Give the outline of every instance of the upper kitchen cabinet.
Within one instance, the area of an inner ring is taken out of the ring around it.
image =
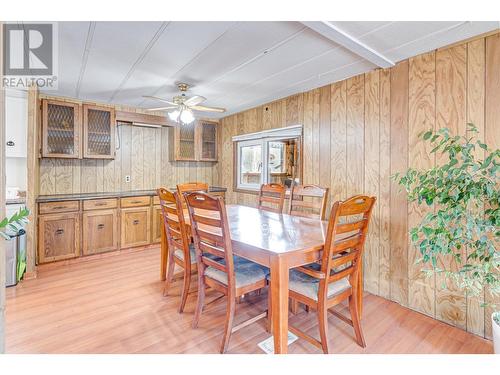
[[[83,104],[83,130],[84,134],[83,141],[83,158],[108,159],[114,159],[115,155],[115,131],[116,127],[115,116],[115,112],[113,108],[91,105]]]
[[[203,120],[199,122],[200,146],[200,151],[199,160],[204,161],[217,161],[217,123]]]
[[[81,106],[75,103],[46,99],[42,101],[42,157],[73,158],[81,158]]]
[[[171,135],[172,146],[171,149],[171,160],[180,161],[217,161],[217,123],[212,121],[199,120],[189,124],[179,124],[172,130]]]
[[[27,113],[28,109],[27,104],[26,92],[22,91],[6,90],[5,104],[6,140],[6,157],[23,158],[27,158]]]

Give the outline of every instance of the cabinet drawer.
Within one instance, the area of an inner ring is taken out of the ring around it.
[[[44,214],[57,213],[70,212],[79,211],[79,201],[63,201],[59,202],[48,202],[39,204],[39,214],[43,215]]]
[[[39,262],[43,263],[77,257],[79,254],[79,213],[68,213],[64,214],[55,214],[43,215],[39,217],[39,233],[38,238],[39,242],[38,246],[39,258]]]
[[[90,255],[118,249],[118,217],[116,208],[110,210],[96,210],[83,213],[83,247],[82,245],[83,255]]]
[[[121,198],[121,208],[136,207],[146,206],[150,205],[151,199],[149,196],[141,196],[137,197],[131,197]]]
[[[83,210],[91,210],[104,209],[108,209],[117,208],[117,199],[115,198],[111,198],[109,199],[101,199],[89,200],[83,201]]]
[[[137,208],[126,208],[121,210],[121,247],[123,248],[146,245],[150,243],[151,214],[150,207],[139,207]]]

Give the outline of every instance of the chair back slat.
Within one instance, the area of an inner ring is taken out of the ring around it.
[[[258,209],[264,210],[277,213],[282,213],[283,209],[285,195],[286,189],[284,185],[276,183],[270,183],[261,185],[258,201]]]
[[[205,277],[205,270],[207,266],[213,267],[227,274],[228,288],[235,290],[235,283],[233,253],[229,228],[226,210],[223,198],[219,196],[211,196],[205,193],[199,192],[183,193],[186,202],[190,218],[193,238],[197,255],[199,277]],[[207,253],[219,256],[225,259],[224,264],[208,257]]]
[[[324,220],[325,216],[328,193],[329,189],[314,185],[292,185],[289,207],[288,211],[290,215],[313,218]]]
[[[334,204],[331,211],[321,264],[321,271],[326,275],[330,275],[325,279],[320,281],[319,294],[323,293],[325,299],[328,288],[328,283],[334,282],[348,276],[352,288],[356,287],[356,282],[358,275],[372,210],[376,200],[376,197],[362,196],[358,195],[343,201],[339,201]]]
[[[160,188],[156,190],[159,197],[168,248],[172,251],[178,249],[182,251],[184,255],[184,264],[188,266],[191,264],[191,260],[189,248],[189,237],[186,229],[183,210],[181,200],[177,193],[172,193],[164,188]]]
[[[186,203],[185,203],[183,194],[185,193],[192,192],[203,192],[208,193],[208,185],[207,183],[199,182],[187,182],[189,183],[177,184],[176,186],[178,195],[180,196],[184,208]]]

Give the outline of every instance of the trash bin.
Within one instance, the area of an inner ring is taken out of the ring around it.
[[[24,229],[20,229],[17,233],[13,232],[7,232],[10,239],[6,241],[5,251],[6,257],[6,286],[8,287],[17,285],[18,279],[18,265],[21,254],[20,253],[25,251],[26,237],[26,233]]]

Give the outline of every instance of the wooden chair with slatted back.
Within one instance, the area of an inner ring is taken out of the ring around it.
[[[289,296],[317,311],[320,334],[320,341],[290,325],[289,330],[298,336],[319,347],[324,353],[328,353],[328,324],[327,313],[329,312],[343,321],[353,326],[358,345],[366,347],[360,322],[359,306],[362,291],[359,287],[359,273],[363,250],[368,230],[371,214],[376,198],[358,195],[343,201],[336,202],[332,208],[321,263],[315,263],[294,269],[290,272],[289,289]],[[345,299],[349,301],[350,319],[331,309]]]
[[[190,235],[186,228],[181,199],[177,193],[172,193],[164,188],[158,188],[157,192],[160,202],[166,238],[168,246],[168,262],[166,282],[164,295],[168,295],[168,290],[173,280],[175,263],[183,269],[183,285],[181,297],[181,302],[178,310],[181,314],[184,309],[190,287],[191,273],[196,270],[196,259],[194,247],[190,242]]]
[[[261,186],[258,199],[258,209],[264,210],[277,213],[282,213],[283,208],[286,189],[284,185],[276,183],[262,184]]]
[[[203,192],[208,193],[208,185],[207,183],[199,182],[187,182],[189,183],[178,184],[176,185],[177,191],[185,207],[185,204],[183,195],[184,193],[193,192]]]
[[[225,205],[222,197],[212,197],[205,193],[195,192],[184,194],[190,217],[191,227],[195,245],[198,269],[198,298],[193,323],[193,328],[197,328],[205,301],[205,289],[209,287],[227,296],[227,304],[224,335],[220,350],[223,354],[227,349],[231,334],[244,327],[258,320],[267,316],[267,311],[233,327],[236,299],[245,294],[266,287],[266,279],[269,274],[269,269],[250,261],[233,255],[227,215]],[[221,260],[213,259],[220,256]]]
[[[293,185],[291,191],[288,213],[291,215],[321,219],[321,221],[325,219],[326,208],[329,189],[314,185]]]

